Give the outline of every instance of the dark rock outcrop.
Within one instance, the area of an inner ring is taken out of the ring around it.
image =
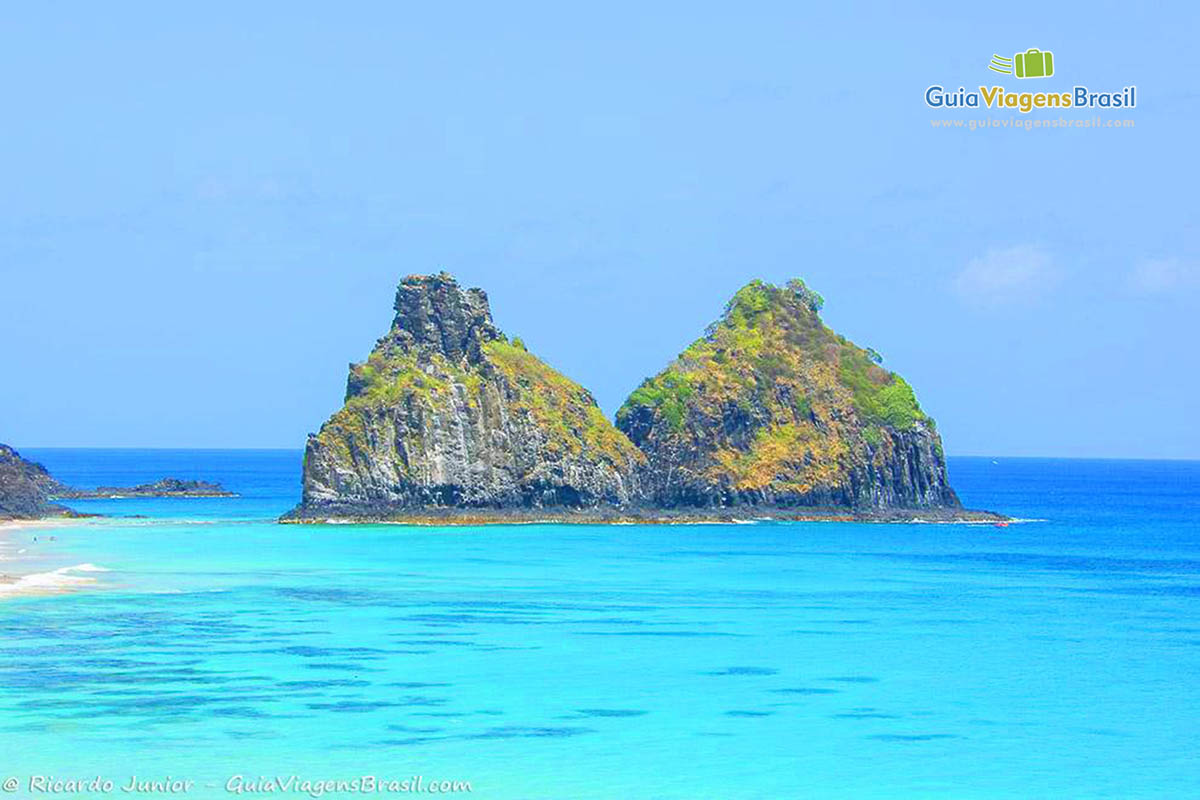
[[[221,497],[237,497],[236,493],[226,491],[221,484],[199,480],[184,480],[168,477],[154,482],[128,487],[100,486],[93,490],[77,489],[64,487],[53,493],[53,497],[60,499],[156,498],[165,497],[194,498]]]
[[[824,300],[798,280],[782,288],[756,281],[739,291],[728,305],[724,316],[662,372],[641,384],[618,412],[617,425],[648,457],[640,480],[652,505],[669,508],[717,508],[747,506],[776,508],[841,507],[868,513],[891,509],[957,509],[961,506],[948,482],[941,442],[933,421],[922,412],[911,388],[901,377],[881,367],[878,353],[858,347],[825,326],[818,315]]]
[[[351,365],[344,406],[308,439],[304,461],[301,505],[287,516],[292,519],[320,519],[330,517],[387,518],[440,509],[576,509],[625,505],[638,499],[636,475],[644,456],[606,418],[587,391],[528,352],[520,339],[510,340],[493,325],[486,294],[481,289],[462,289],[449,274],[408,277],[397,287],[392,326],[364,363]]]
[[[24,459],[11,447],[0,443],[0,519],[34,519],[52,516],[84,516],[51,501],[62,499],[173,497],[233,497],[237,495],[227,491],[219,484],[203,481],[165,478],[155,482],[131,487],[99,487],[93,490],[79,489],[67,486],[51,476],[42,465]]]
[[[0,519],[31,519],[67,513],[66,509],[50,502],[50,498],[64,488],[47,471],[42,465],[26,460],[15,449],[0,443]]]

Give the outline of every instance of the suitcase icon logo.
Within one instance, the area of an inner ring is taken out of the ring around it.
[[[988,68],[995,72],[1014,75],[1018,78],[1036,78],[1049,77],[1054,74],[1054,63],[1052,51],[1042,51],[1036,48],[1031,48],[1023,53],[1017,53],[1011,58],[993,55]]]

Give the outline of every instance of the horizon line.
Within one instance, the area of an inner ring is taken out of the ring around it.
[[[113,451],[172,451],[213,452],[303,452],[305,447],[255,446],[238,447],[153,446],[129,445],[116,446],[98,445],[72,446],[68,445],[9,445],[16,450],[74,450]],[[1090,455],[1052,455],[956,453],[946,453],[946,458],[1069,460],[1089,461],[1154,461],[1195,462],[1200,461],[1200,456],[1112,456]]]

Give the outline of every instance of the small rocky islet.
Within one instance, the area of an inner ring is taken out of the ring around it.
[[[350,365],[344,404],[306,443],[300,504],[282,518],[284,522],[385,521],[436,524],[528,521],[593,522],[678,522],[758,518],[811,519],[993,521],[1000,515],[964,510],[949,483],[940,436],[907,382],[883,366],[877,352],[859,347],[825,326],[819,315],[824,300],[798,279],[780,287],[755,280],[735,294],[718,320],[661,372],[640,384],[610,422],[585,388],[538,359],[519,338],[509,338],[495,326],[485,292],[464,288],[446,273],[407,276],[397,288],[392,324],[364,362]]]
[[[219,483],[200,480],[185,480],[169,477],[152,482],[129,487],[101,486],[94,489],[80,489],[64,487],[52,495],[55,499],[121,499],[144,498],[218,498],[237,497],[236,493],[228,491]]]

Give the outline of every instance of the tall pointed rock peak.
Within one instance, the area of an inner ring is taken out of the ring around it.
[[[456,361],[464,357],[477,357],[482,343],[502,338],[500,332],[494,327],[487,296],[483,289],[473,288],[464,290],[449,273],[443,272],[432,276],[413,275],[406,278],[399,284],[394,304],[395,314],[390,334],[399,344],[411,348],[438,352],[451,361]]]
[[[295,518],[396,516],[440,509],[577,508],[628,504],[638,496],[636,468],[645,458],[601,412],[590,393],[530,353],[519,339],[509,340],[493,323],[486,293],[479,289],[464,289],[449,274],[406,277],[397,288],[392,325],[364,362],[351,365],[345,404],[308,441],[304,464],[302,504],[292,513]]]

